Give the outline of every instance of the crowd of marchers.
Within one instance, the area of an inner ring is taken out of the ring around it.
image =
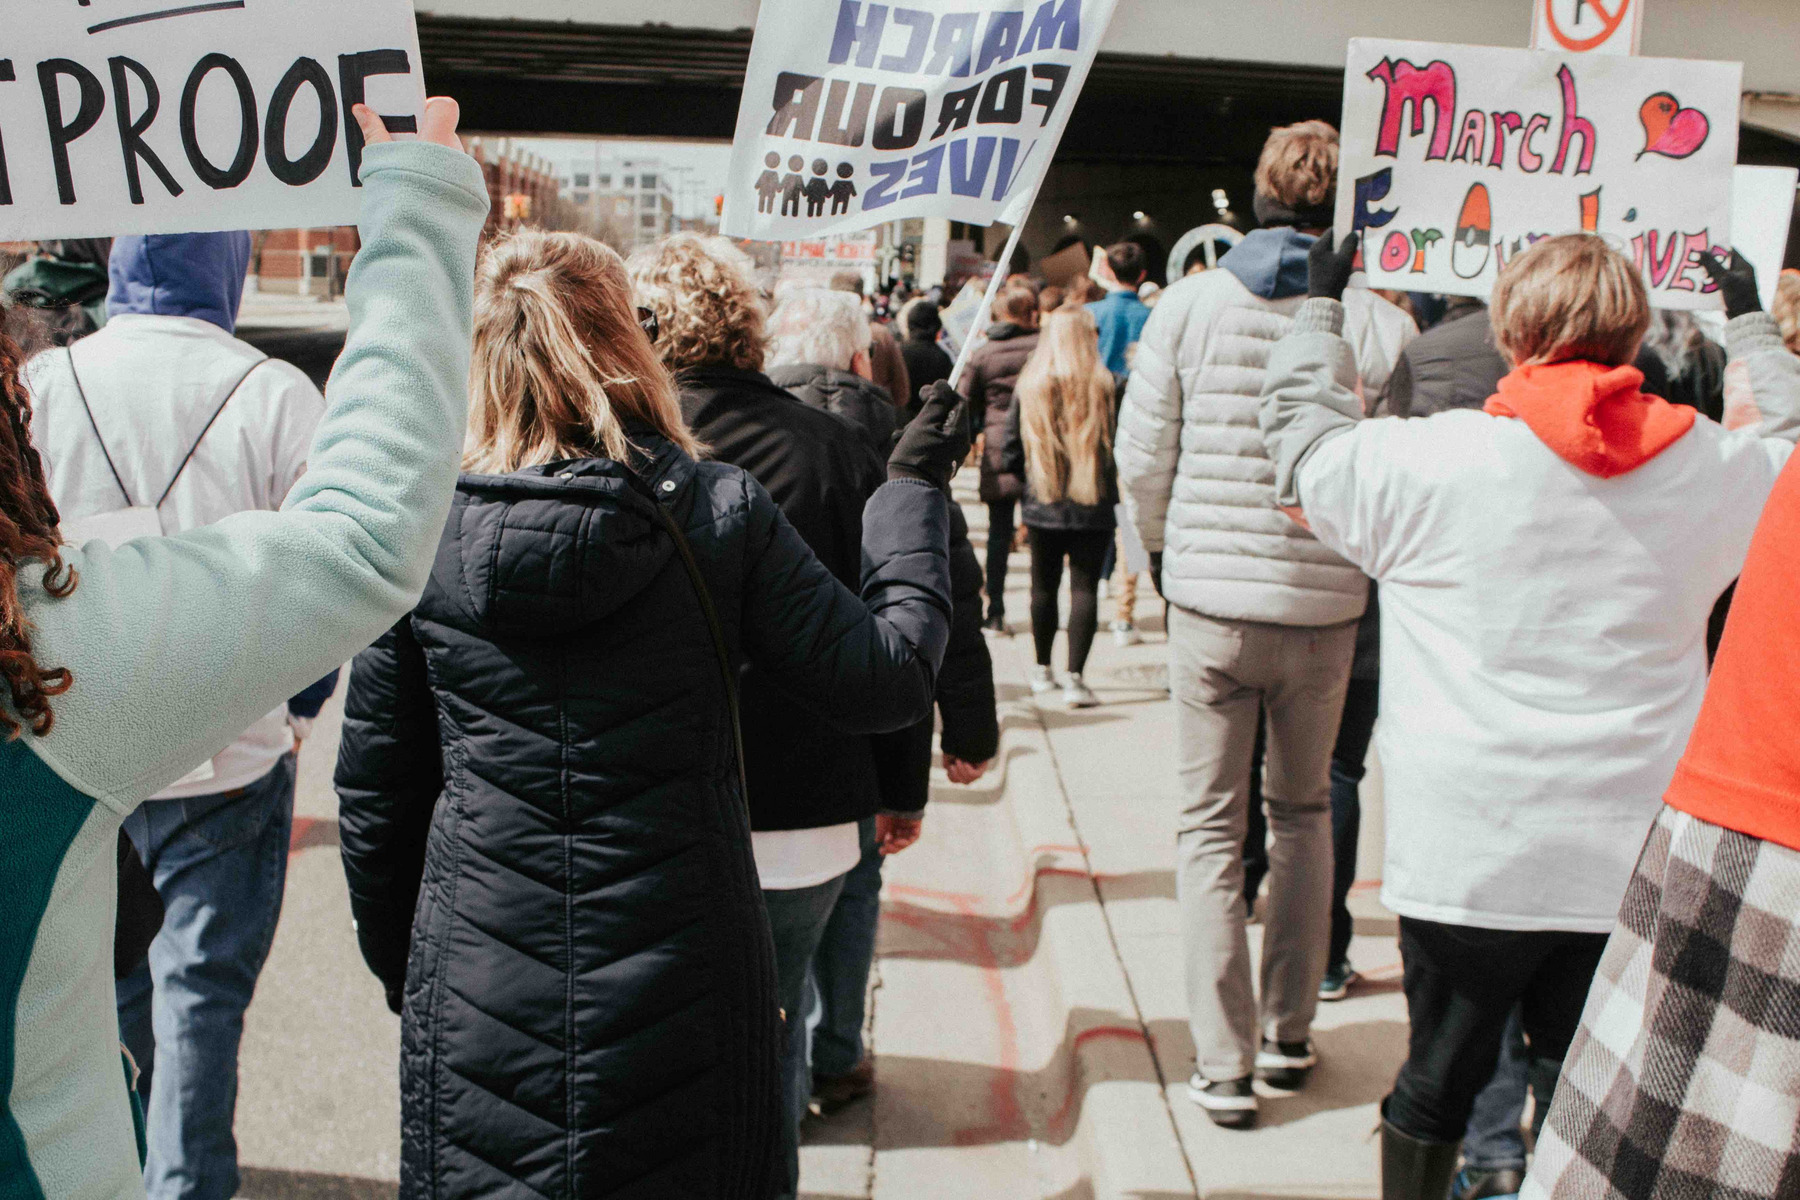
[[[419,142],[397,144],[365,109],[363,247],[349,281],[353,325],[327,389],[234,336],[251,246],[244,233],[52,244],[10,276],[0,356],[0,906],[0,1173],[29,1197],[232,1197],[240,1184],[233,1127],[242,1025],[282,909],[300,745],[350,665],[334,789],[358,946],[401,1021],[402,1195],[795,1198],[802,1119],[866,1097],[877,1083],[864,1029],[885,859],[920,840],[937,759],[952,786],[981,779],[1001,742],[989,638],[1006,637],[1009,556],[1029,548],[1032,691],[1079,709],[1102,703],[1085,674],[1110,587],[1115,638],[1135,643],[1145,577],[1165,608],[1182,808],[1176,854],[1197,1106],[1222,1127],[1253,1127],[1263,1095],[1309,1085],[1317,1004],[1349,996],[1360,789],[1372,738],[1385,771],[1384,904],[1399,916],[1410,1052],[1381,1110],[1382,1195],[1391,1200],[1790,1195],[1800,1175],[1800,1126],[1765,1116],[1800,1100],[1800,758],[1784,723],[1800,697],[1792,576],[1800,561],[1800,484],[1784,471],[1800,432],[1800,276],[1784,276],[1767,314],[1753,270],[1735,254],[1706,260],[1726,321],[1650,310],[1640,272],[1597,237],[1553,237],[1508,262],[1489,303],[1351,290],[1357,245],[1333,241],[1338,137],[1319,121],[1273,131],[1256,172],[1255,232],[1194,253],[1167,284],[1141,239],[1103,249],[1088,276],[1051,286],[1023,271],[1003,279],[957,386],[938,294],[862,296],[861,280],[770,286],[727,239],[677,233],[627,259],[588,237],[521,230],[478,244],[489,201],[447,100],[430,103]],[[984,562],[949,486],[972,454],[988,519]],[[1245,924],[1264,919],[1259,970]]]

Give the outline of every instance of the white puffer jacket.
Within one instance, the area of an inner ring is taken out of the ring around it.
[[[1116,454],[1123,505],[1149,552],[1164,552],[1163,580],[1169,602],[1209,617],[1311,627],[1334,625],[1360,618],[1367,604],[1368,582],[1359,570],[1328,549],[1276,507],[1275,473],[1257,424],[1268,358],[1306,297],[1268,300],[1251,292],[1229,269],[1215,269],[1176,283],[1163,293],[1142,336],[1118,424]],[[1353,289],[1346,297],[1346,337],[1354,348],[1365,396],[1381,393],[1404,346],[1418,333],[1409,315],[1371,292]]]

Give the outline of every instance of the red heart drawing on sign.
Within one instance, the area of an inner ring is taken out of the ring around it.
[[[1593,50],[1606,42],[1617,32],[1629,13],[1632,5],[1637,0],[1618,0],[1617,10],[1609,11],[1602,0],[1586,0],[1603,21],[1603,30],[1596,35],[1584,38],[1573,37],[1563,32],[1555,11],[1555,0],[1544,0],[1546,25],[1557,42],[1567,50],[1578,53]]]
[[[1648,153],[1676,159],[1685,159],[1700,150],[1710,134],[1710,120],[1697,109],[1683,107],[1671,93],[1659,93],[1647,98],[1640,110],[1640,118],[1646,133],[1646,145],[1636,158],[1640,159]]]

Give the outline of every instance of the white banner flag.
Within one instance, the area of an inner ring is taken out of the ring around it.
[[[355,177],[363,142],[349,110],[363,101],[388,117],[390,128],[414,130],[425,97],[411,0],[93,0],[0,0],[0,241],[349,224],[357,219],[360,195]]]
[[[1719,302],[1699,260],[1707,249],[1730,245],[1732,179],[1737,153],[1741,64],[1591,55],[1359,39],[1350,42],[1337,229],[1364,234],[1363,256],[1372,287],[1486,297],[1505,261],[1542,237],[1585,230],[1605,236],[1642,266],[1654,305],[1672,308],[1716,308]]]
[[[1117,0],[1013,0],[1012,6],[970,11],[969,0],[912,0],[910,7],[862,0],[763,0],[748,69],[734,142],[722,229],[729,236],[777,241],[812,239],[906,217],[936,216],[977,224],[1018,223],[1059,142]]]

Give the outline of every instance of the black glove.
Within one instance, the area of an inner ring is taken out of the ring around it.
[[[1163,567],[1164,557],[1163,552],[1151,552],[1149,556],[1150,560],[1152,580],[1159,597],[1165,596],[1163,585]]]
[[[1351,237],[1340,247],[1335,246],[1335,233],[1328,231],[1317,239],[1308,256],[1309,297],[1341,301],[1354,271],[1354,262],[1359,246],[1359,238]]]
[[[1728,320],[1763,310],[1755,270],[1750,262],[1734,250],[1729,263],[1716,253],[1708,252],[1701,256],[1701,265],[1716,285],[1723,299]]]
[[[944,490],[968,454],[973,443],[972,404],[943,382],[935,382],[921,392],[922,407],[920,413],[904,430],[889,460],[888,475],[890,480],[909,479],[922,481]]]

